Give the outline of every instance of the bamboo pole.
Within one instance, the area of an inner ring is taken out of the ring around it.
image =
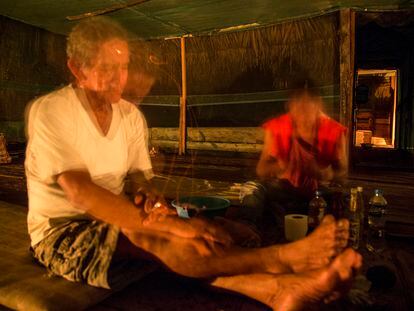
[[[181,37],[181,60],[182,82],[182,93],[180,99],[180,109],[179,132],[179,155],[185,154],[186,150],[186,104],[187,90],[186,67],[186,59],[185,42],[185,38]]]

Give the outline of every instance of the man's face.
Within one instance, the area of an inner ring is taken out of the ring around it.
[[[314,126],[318,117],[320,110],[321,104],[319,99],[305,94],[295,98],[293,98],[289,104],[289,110],[293,120],[297,125],[305,127],[310,127]]]
[[[82,77],[80,81],[78,81],[79,85],[86,89],[86,90],[94,92],[97,96],[103,100],[115,103],[120,100],[128,78],[129,50],[128,45],[125,41],[118,39],[113,39],[103,43],[100,48],[95,59],[93,61],[91,66],[82,68]]]
[[[134,69],[130,69],[128,81],[125,91],[125,95],[132,97],[134,102],[141,103],[143,99],[150,91],[155,82],[155,78],[149,74],[139,70],[135,71]]]

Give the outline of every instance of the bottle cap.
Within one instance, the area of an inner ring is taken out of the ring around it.
[[[352,193],[350,194],[356,194],[357,192],[357,188],[351,188],[350,192]]]
[[[363,192],[363,187],[362,186],[358,186],[357,189],[358,192]]]

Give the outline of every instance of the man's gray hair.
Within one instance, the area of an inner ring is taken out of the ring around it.
[[[71,31],[67,39],[67,56],[75,61],[79,66],[88,66],[93,65],[92,60],[94,59],[101,44],[112,39],[119,39],[129,42],[129,34],[120,24],[109,18],[100,16],[98,17],[92,17],[78,23]]]

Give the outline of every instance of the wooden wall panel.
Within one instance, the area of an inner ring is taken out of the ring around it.
[[[187,149],[194,150],[219,151],[236,152],[259,153],[263,146],[263,130],[258,127],[228,128],[215,127],[213,128],[187,128]],[[149,130],[150,136],[150,145],[156,147],[163,149],[176,150],[178,149],[179,133],[178,128],[153,128]]]

